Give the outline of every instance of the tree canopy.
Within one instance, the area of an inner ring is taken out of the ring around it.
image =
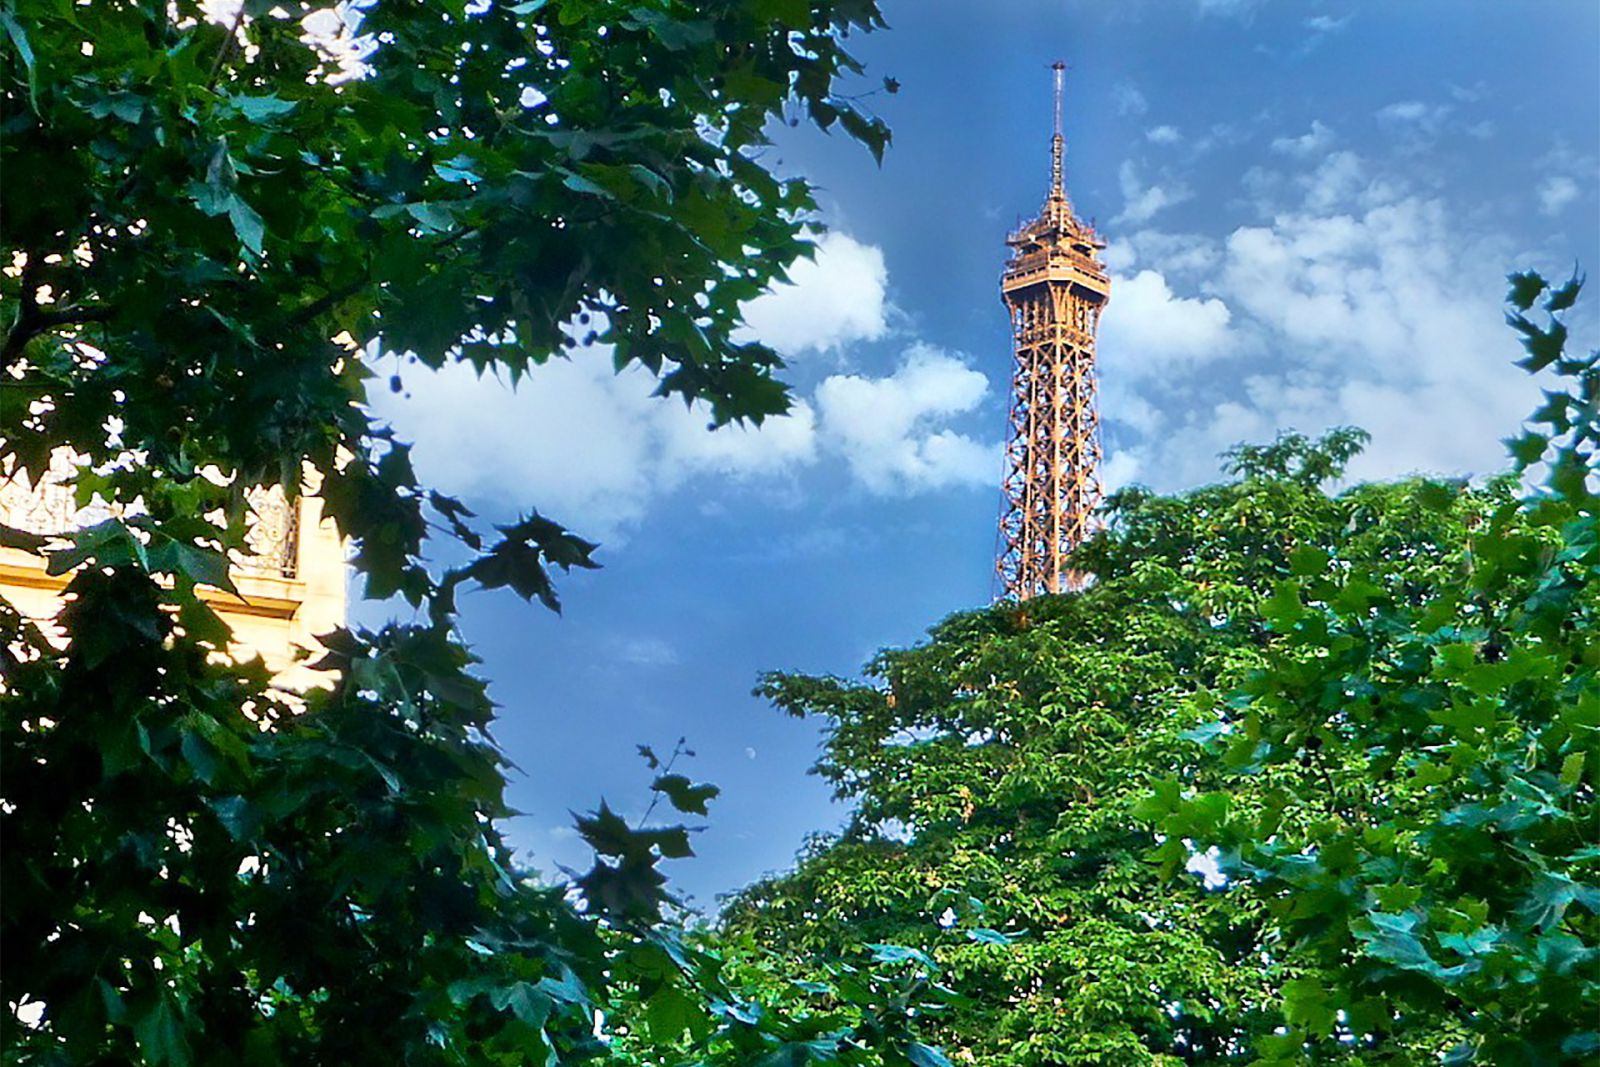
[[[730,928],[800,957],[887,939],[921,947],[939,961],[964,999],[936,1028],[951,1057],[984,1064],[1363,1062],[1572,1062],[1592,1051],[1596,948],[1594,567],[1595,361],[1560,355],[1561,323],[1536,326],[1525,315],[1544,283],[1518,276],[1512,322],[1529,341],[1531,370],[1551,365],[1575,381],[1534,418],[1545,425],[1512,443],[1522,465],[1548,460],[1549,489],[1523,502],[1514,475],[1477,485],[1420,478],[1326,491],[1366,439],[1354,429],[1237,448],[1226,456],[1236,480],[1169,497],[1128,489],[1108,501],[1109,528],[1074,557],[1094,581],[1082,593],[1006,604],[945,619],[920,646],[880,653],[860,680],[773,674],[758,689],[785,712],[821,718],[827,737],[817,770],[856,810],[842,835],[818,840],[793,870],[737,894],[726,913]],[[1577,296],[1576,280],[1545,299],[1556,316]]]
[[[1216,849],[1240,896],[1267,910],[1270,928],[1308,970],[1282,989],[1290,1030],[1262,1043],[1270,1062],[1296,1062],[1306,1042],[1379,1050],[1442,1027],[1460,1040],[1422,1046],[1450,1063],[1579,1063],[1600,1053],[1600,813],[1596,804],[1596,765],[1600,758],[1600,418],[1600,353],[1568,354],[1563,318],[1583,286],[1579,277],[1555,288],[1533,273],[1512,276],[1509,322],[1523,338],[1528,371],[1553,370],[1559,383],[1510,445],[1517,469],[1537,486],[1521,499],[1505,498],[1444,544],[1397,539],[1376,559],[1336,549],[1299,550],[1258,609],[1266,635],[1261,664],[1220,704],[1202,729],[1200,766],[1224,774],[1214,785],[1178,769],[1142,811],[1164,833]],[[1246,785],[1291,767],[1309,767],[1321,784],[1315,793],[1287,791],[1263,807],[1241,802]],[[1435,515],[1460,507],[1448,494],[1432,493],[1421,502]]]
[[[787,407],[774,352],[730,337],[741,307],[807,251],[808,184],[774,177],[759,155],[769,123],[806,118],[883,151],[888,131],[835,92],[856,71],[846,38],[883,25],[872,0],[562,0],[316,4],[3,0],[0,5],[2,351],[0,465],[36,483],[54,454],[81,458],[75,492],[119,515],[60,540],[4,530],[6,544],[50,551],[52,571],[70,574],[58,643],[0,604],[0,755],[6,1063],[550,1063],[609,1056],[620,1061],[930,1063],[938,1055],[912,1038],[911,1017],[938,1007],[928,966],[887,956],[757,982],[675,931],[658,862],[690,853],[683,826],[630,826],[603,806],[578,824],[599,855],[575,894],[517,872],[499,830],[506,761],[490,734],[495,708],[452,626],[460,587],[504,588],[556,608],[550,569],[593,566],[593,546],[535,511],[489,530],[443,487],[418,485],[406,445],[367,413],[375,351],[434,367],[457,360],[512,380],[551,357],[594,358],[592,342],[657,374],[662,394],[708,405],[713,421],[760,420]],[[260,662],[227,663],[228,631],[194,590],[228,586],[227,561],[247,549],[248,487],[280,486],[293,498],[311,470],[370,598],[404,597],[417,621],[327,634],[321,663],[337,684],[296,696],[276,691]],[[654,786],[685,814],[703,814],[707,792],[663,772]],[[458,541],[459,566],[429,566],[429,539]]]

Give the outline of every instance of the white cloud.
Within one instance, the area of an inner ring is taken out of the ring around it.
[[[1119,183],[1125,202],[1123,210],[1113,221],[1131,223],[1145,222],[1164,209],[1191,198],[1192,193],[1180,183],[1172,182],[1165,185],[1153,184],[1146,186],[1141,181],[1136,167],[1131,160],[1124,161],[1119,170]]]
[[[1139,481],[1141,470],[1141,464],[1138,456],[1130,452],[1116,451],[1107,455],[1101,465],[1099,473],[1103,492],[1108,495]]]
[[[623,662],[640,666],[651,667],[672,666],[681,662],[681,657],[677,649],[663,639],[655,637],[643,637],[622,641],[616,652],[617,659]]]
[[[1118,82],[1112,88],[1112,104],[1119,115],[1142,115],[1148,110],[1148,103],[1143,93],[1135,86],[1128,82]]]
[[[1115,363],[1120,373],[1139,378],[1171,374],[1175,368],[1189,369],[1234,351],[1238,341],[1229,331],[1230,310],[1222,300],[1179,297],[1173,293],[1164,275],[1148,268],[1129,278],[1117,278],[1113,280],[1112,299],[1103,315],[1099,350]]]
[[[1380,123],[1390,127],[1414,133],[1433,134],[1441,128],[1453,109],[1449,104],[1429,104],[1415,99],[1393,103],[1380,109],[1375,115]]]
[[[1159,264],[1161,272],[1170,278],[1175,277],[1198,279],[1210,275],[1220,263],[1220,247],[1214,242],[1197,234],[1176,234],[1153,229],[1143,229],[1114,238],[1103,257],[1105,264],[1116,274],[1127,275],[1138,263]]]
[[[888,330],[887,272],[881,248],[861,243],[844,233],[829,231],[818,239],[815,260],[800,260],[789,271],[790,281],[744,306],[745,336],[764,342],[785,355],[797,355],[807,351],[835,350],[854,342],[878,340]]]
[[[1388,187],[1371,179],[1360,157],[1350,151],[1339,151],[1326,156],[1314,171],[1296,177],[1296,184],[1304,192],[1304,209],[1314,212],[1325,212],[1353,202],[1371,203],[1387,199],[1392,195]]]
[[[1297,137],[1281,137],[1271,141],[1271,150],[1277,153],[1300,158],[1307,158],[1321,154],[1326,151],[1333,141],[1333,134],[1331,129],[1320,121],[1313,120],[1309,131]]]
[[[638,366],[614,374],[608,348],[580,349],[572,360],[556,359],[528,374],[515,390],[493,377],[479,379],[468,364],[451,364],[436,372],[415,366],[402,372],[407,394],[399,396],[384,391],[371,398],[376,413],[394,423],[401,438],[415,441],[414,462],[423,481],[494,517],[533,507],[590,535],[611,541],[641,518],[650,504],[694,475],[713,473],[736,479],[775,476],[815,458],[815,423],[811,408],[801,400],[788,417],[770,419],[759,429],[733,426],[710,433],[708,410],[652,397],[655,378]]]
[[[1541,213],[1547,216],[1555,216],[1579,197],[1581,190],[1576,181],[1565,175],[1556,175],[1548,178],[1540,185],[1537,191]]]
[[[998,476],[1000,454],[997,445],[981,442],[940,425],[944,419],[974,411],[988,391],[988,378],[956,357],[920,343],[907,350],[899,367],[890,377],[874,379],[856,375],[837,375],[827,378],[816,391],[815,400],[822,437],[843,456],[856,478],[870,491],[881,494],[956,486],[993,484]]]
[[[1337,18],[1327,15],[1316,15],[1305,20],[1306,27],[1315,33],[1324,34],[1336,32],[1344,28],[1349,22],[1352,16],[1348,15],[1342,18]]]
[[[1265,0],[1196,0],[1199,13],[1204,16],[1234,17],[1243,18],[1248,17]]]
[[[1182,140],[1182,134],[1173,125],[1160,125],[1147,130],[1145,136],[1151,142],[1157,144],[1175,144]]]
[[[987,390],[987,379],[953,357],[916,344],[890,376],[836,375],[823,381],[813,400],[797,398],[788,416],[769,418],[761,427],[732,425],[711,431],[708,407],[652,397],[657,379],[636,365],[614,374],[610,348],[597,345],[533,369],[514,390],[495,377],[480,379],[467,364],[451,364],[436,372],[414,364],[402,370],[404,393],[374,390],[374,413],[394,424],[401,439],[415,441],[414,462],[424,483],[457,496],[493,519],[533,507],[594,537],[615,542],[641,521],[653,505],[694,479],[714,477],[770,492],[792,489],[797,473],[835,460],[873,493],[908,493],[972,483],[978,455],[990,460],[997,452],[949,428],[949,419],[971,412]],[[882,337],[888,330],[887,278],[881,251],[842,234],[822,236],[817,261],[796,266],[792,283],[751,304],[750,330],[781,351],[823,350]]]
[[[413,460],[424,483],[462,498],[492,519],[532,507],[605,542],[623,539],[660,500],[694,480],[713,476],[770,492],[791,487],[797,473],[838,460],[858,484],[876,495],[897,495],[993,482],[999,446],[980,442],[949,427],[950,420],[974,411],[988,390],[987,378],[957,358],[923,345],[913,345],[890,376],[836,375],[824,379],[811,400],[798,399],[788,416],[770,418],[759,428],[734,425],[711,430],[708,410],[650,396],[656,380],[637,366],[613,375],[606,349],[580,350],[575,359],[554,361],[531,372],[515,391],[458,363],[435,372],[415,367],[405,372],[405,395],[383,391],[372,397],[376,414],[394,423],[400,438],[416,442]]]
[[[1217,477],[1216,453],[1236,442],[1268,440],[1283,427],[1316,433],[1338,424],[1360,424],[1375,436],[1370,448],[1351,467],[1353,478],[1389,477],[1414,472],[1487,473],[1505,465],[1500,438],[1513,431],[1538,398],[1537,385],[1511,363],[1515,342],[1500,330],[1503,274],[1518,252],[1500,237],[1471,230],[1447,204],[1368,177],[1368,163],[1345,153],[1346,158],[1295,179],[1304,200],[1260,225],[1239,227],[1227,238],[1207,290],[1232,316],[1212,325],[1220,340],[1190,360],[1170,354],[1157,378],[1142,377],[1136,357],[1122,359],[1121,351],[1139,352],[1137,333],[1149,323],[1168,323],[1177,332],[1185,315],[1198,318],[1204,303],[1171,295],[1158,253],[1138,257],[1147,270],[1114,288],[1102,347],[1110,420],[1144,437],[1128,448],[1128,463],[1160,487],[1171,488]],[[1140,385],[1175,400],[1151,429],[1147,411],[1123,421],[1109,404]],[[1204,359],[1237,343],[1272,360],[1250,359],[1243,380],[1210,373]],[[1135,303],[1125,323],[1118,325],[1115,308],[1131,296]]]

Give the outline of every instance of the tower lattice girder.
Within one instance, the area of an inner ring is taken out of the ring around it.
[[[1066,566],[1066,556],[1092,533],[1101,493],[1098,474],[1100,455],[1094,342],[1100,314],[1109,297],[1110,280],[1096,254],[1105,245],[1091,227],[1076,218],[1064,190],[1060,113],[1062,65],[1056,64],[1056,128],[1052,143],[1052,185],[1042,214],[1007,238],[1012,251],[1002,276],[1002,296],[1013,326],[1014,374],[997,564],[1001,595],[1018,599],[1077,588],[1081,579]]]

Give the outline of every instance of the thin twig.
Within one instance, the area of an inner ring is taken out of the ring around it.
[[[243,22],[245,11],[244,0],[240,0],[239,7],[222,48],[218,52],[208,77],[206,86],[208,90],[214,89],[223,64],[226,59],[237,45],[237,37]]]

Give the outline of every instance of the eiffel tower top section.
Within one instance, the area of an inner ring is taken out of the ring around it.
[[[1065,63],[1054,63],[1054,124],[1051,142],[1051,180],[1049,192],[1040,215],[1008,235],[1007,242],[1012,251],[1004,272],[1002,288],[1005,293],[1049,281],[1075,282],[1104,297],[1110,283],[1096,255],[1107,246],[1094,228],[1075,215],[1065,188],[1064,160],[1065,148],[1062,126]]]

